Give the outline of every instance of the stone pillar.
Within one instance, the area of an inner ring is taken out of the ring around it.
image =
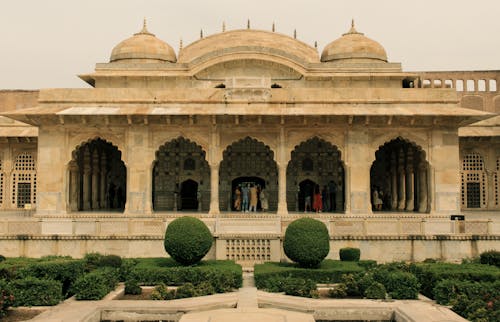
[[[419,196],[419,200],[418,211],[422,213],[423,213],[427,212],[428,204],[428,200],[427,193],[428,195],[427,174],[427,166],[425,161],[422,161],[419,166],[419,170],[418,172],[419,178],[418,182]]]
[[[88,147],[87,145],[84,149],[83,164],[83,188],[82,186],[83,192],[83,210],[87,210],[85,211],[91,210],[91,173],[90,156],[90,152]]]
[[[406,196],[406,192],[405,190],[406,186],[406,182],[404,164],[404,152],[402,148],[401,148],[399,152],[398,173],[398,210],[402,212],[405,208],[406,204],[405,200]]]
[[[407,156],[406,173],[405,180],[406,178],[406,205],[405,210],[408,211],[413,211],[414,209],[414,180],[413,157],[413,151],[410,147],[408,150]]]
[[[346,201],[346,213],[350,212],[354,214],[372,214],[370,198],[370,170],[373,160],[372,158],[373,152],[369,146],[369,135],[366,127],[360,127],[349,130],[346,142],[346,188],[348,197]]]
[[[391,206],[390,204],[391,210],[393,210],[397,209],[398,205],[398,190],[397,169],[397,164],[396,153],[393,151],[391,154]]]
[[[100,209],[104,209],[108,208],[107,201],[107,159],[105,151],[102,151],[101,157],[100,170]]]
[[[92,189],[91,196],[92,194],[92,209],[94,210],[98,210],[99,208],[99,196],[100,198],[99,190],[100,182],[99,155],[97,151],[98,150],[94,150],[93,154],[92,155],[92,181],[91,185]]]
[[[278,150],[278,154],[277,156],[278,160],[277,164],[278,168],[278,204],[277,213],[285,215],[288,214],[287,203],[287,191],[286,193],[287,185],[287,169],[289,158],[286,152],[286,141],[285,130],[283,126],[280,129],[280,133]]]
[[[210,164],[210,174],[211,174],[210,178],[211,182],[210,201],[210,208],[209,213],[212,214],[218,214],[220,213],[219,204],[219,169],[220,163],[216,163],[214,164]]]
[[[73,159],[69,164],[69,185],[68,189],[69,197],[68,195],[69,209],[71,211],[78,211],[79,199],[79,168],[77,162]]]

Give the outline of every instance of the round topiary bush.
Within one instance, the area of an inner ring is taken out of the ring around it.
[[[376,282],[374,282],[366,289],[365,294],[366,298],[371,299],[385,299],[386,295],[386,290],[383,284]]]
[[[328,254],[330,249],[329,242],[329,235],[325,224],[320,221],[310,218],[302,218],[292,222],[286,229],[283,245],[286,256],[303,267],[317,267]]]
[[[339,256],[341,261],[359,261],[360,257],[360,249],[358,248],[351,248],[347,247],[349,248],[341,248],[339,251]]]
[[[185,216],[176,219],[169,224],[165,233],[164,246],[167,253],[176,261],[184,265],[192,265],[200,261],[205,256],[212,246],[213,238],[207,226],[200,219]]]

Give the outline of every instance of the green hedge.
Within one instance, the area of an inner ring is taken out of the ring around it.
[[[429,298],[434,298],[434,294],[433,291],[439,281],[447,279],[452,279],[464,281],[489,282],[493,282],[500,279],[500,269],[494,266],[477,264],[462,264],[440,263],[430,264],[432,263],[419,263],[410,265],[410,270],[414,273],[421,285],[420,292]]]
[[[113,290],[114,290],[118,282],[118,269],[105,267],[97,269],[78,278],[75,282],[72,289],[77,300],[99,300]]]
[[[500,267],[500,251],[492,250],[488,251],[487,251],[480,254],[480,263],[482,264],[493,265],[497,267]]]
[[[346,247],[348,248],[341,248],[339,251],[339,256],[341,261],[359,261],[360,259],[360,249],[358,248],[352,248]]]
[[[8,308],[13,305],[14,298],[13,294],[7,286],[7,281],[5,280],[0,279],[0,318],[6,315]]]
[[[35,277],[41,279],[49,279],[59,281],[62,283],[62,291],[64,296],[68,297],[72,295],[70,291],[72,285],[76,279],[84,274],[84,260],[77,260],[62,258],[57,258],[52,260],[46,260],[30,263],[18,269],[16,277],[19,278]]]
[[[127,279],[131,279],[136,281],[142,285],[157,285],[162,283],[168,285],[182,285],[186,283],[190,283],[197,285],[205,281],[209,281],[218,293],[226,292],[232,289],[241,287],[242,283],[242,271],[241,266],[231,261],[204,261],[195,266],[181,266],[171,259],[161,258],[153,258],[149,259],[137,259],[138,263],[129,273]]]
[[[303,267],[317,267],[329,253],[329,234],[326,225],[322,222],[318,220],[310,218],[300,218],[290,223],[286,230],[283,242],[283,248],[286,256]]]
[[[439,304],[448,305],[452,305],[452,310],[466,318],[472,321],[500,321],[500,280],[493,282],[479,282],[451,280],[440,280],[434,289],[436,300]]]
[[[16,279],[9,282],[8,281],[7,288],[14,296],[13,306],[48,306],[57,304],[64,299],[62,291],[62,282],[48,279],[40,279],[33,277],[27,277],[22,279]]]
[[[316,283],[339,283],[343,274],[354,274],[365,271],[363,270],[365,269],[356,262],[344,262],[332,260],[325,260],[319,264],[318,268],[314,269],[300,268],[297,264],[287,263],[279,263],[271,262],[260,264],[254,266],[254,274],[256,287],[260,289],[267,289],[274,283],[274,279],[279,278],[299,278],[312,280]]]
[[[167,227],[164,242],[164,248],[169,255],[178,262],[184,265],[192,265],[198,262],[207,254],[211,247],[213,242],[213,237],[210,231],[203,221],[193,217],[185,216],[173,220]]]

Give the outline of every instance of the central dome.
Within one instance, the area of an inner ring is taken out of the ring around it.
[[[155,35],[149,32],[146,27],[146,22],[144,22],[144,26],[140,32],[135,34],[131,37],[121,42],[112,50],[110,62],[122,61],[143,62],[169,62],[176,63],[176,56],[174,50],[165,42],[155,37]]]
[[[212,57],[232,54],[237,53],[262,54],[270,56],[281,56],[297,62],[319,62],[319,58],[316,49],[292,37],[275,32],[250,29],[242,29],[238,30],[226,31],[200,39],[181,49],[179,53],[179,62],[183,63],[187,63],[199,60],[209,59]]]
[[[387,55],[385,49],[377,42],[367,37],[362,33],[359,33],[354,27],[354,22],[353,22],[350,30],[346,33],[342,35],[342,37],[328,44],[324,49],[321,56],[321,61],[326,62],[344,60],[349,60],[380,61],[387,62]]]

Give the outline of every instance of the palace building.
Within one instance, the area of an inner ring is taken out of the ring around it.
[[[337,258],[340,246],[361,247],[362,257],[381,261],[437,259],[452,260],[475,256],[483,250],[500,248],[500,114],[499,71],[405,72],[400,63],[389,62],[384,46],[357,31],[354,25],[320,52],[315,47],[278,32],[247,29],[227,31],[204,37],[176,51],[149,31],[144,23],[142,30],[113,47],[108,63],[97,63],[94,72],[78,76],[92,87],[74,89],[0,90],[0,243],[0,253],[6,256],[72,255],[79,258],[88,252],[112,253],[124,256],[163,256],[163,235],[170,220],[189,214],[205,221],[217,242],[208,257],[253,262],[284,259],[280,243],[288,223],[303,216],[311,216],[324,222],[330,231],[332,248],[329,258]],[[237,203],[238,191],[252,185],[264,192],[255,212],[242,212]],[[315,213],[308,206],[315,190],[322,196],[322,211]]]

